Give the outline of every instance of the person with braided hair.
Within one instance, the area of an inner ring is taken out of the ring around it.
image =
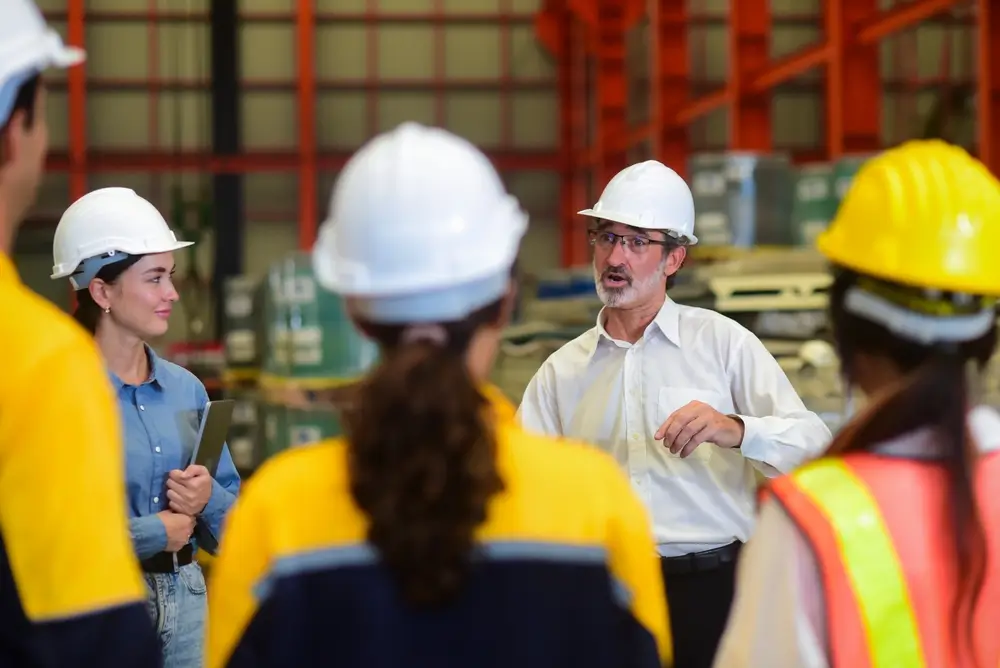
[[[348,162],[334,189],[330,213],[313,251],[317,282],[344,297],[354,324],[381,347],[382,363],[361,382],[343,418],[345,437],[281,453],[259,469],[232,511],[209,585],[208,667],[360,666],[367,668],[553,668],[654,667],[671,663],[671,647],[662,582],[648,515],[612,459],[594,448],[527,433],[517,425],[514,407],[486,380],[515,300],[514,265],[528,220],[481,151],[449,132],[408,123],[371,140]]]

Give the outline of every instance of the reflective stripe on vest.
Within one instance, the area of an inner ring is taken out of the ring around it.
[[[872,668],[921,667],[925,664],[917,623],[904,573],[887,527],[877,504],[865,484],[840,459],[822,459],[808,465],[791,474],[796,486],[815,506],[827,521],[835,536],[842,564],[857,602],[866,638]]]

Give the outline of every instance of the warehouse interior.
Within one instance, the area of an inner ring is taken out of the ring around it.
[[[547,355],[593,325],[598,309],[585,222],[576,212],[593,204],[610,177],[630,163],[657,158],[685,177],[695,195],[699,244],[670,293],[675,300],[721,311],[752,329],[777,357],[807,404],[836,426],[844,401],[835,354],[826,342],[825,291],[831,276],[812,246],[867,157],[908,139],[937,137],[964,146],[997,173],[1000,168],[1000,9],[990,0],[209,0],[41,0],[38,5],[67,42],[87,49],[87,65],[48,75],[50,155],[38,204],[18,236],[14,259],[26,284],[65,309],[73,308],[66,282],[50,280],[53,230],[66,207],[89,190],[125,185],[157,205],[182,239],[200,242],[177,257],[180,301],[166,339],[155,342],[161,353],[196,372],[212,393],[241,401],[229,444],[238,467],[246,474],[278,450],[338,433],[336,406],[348,385],[378,360],[373,347],[350,326],[337,299],[315,288],[308,256],[340,167],[364,141],[407,120],[445,127],[483,147],[532,219],[519,261],[522,283],[519,307],[494,373],[496,382],[514,401]]]

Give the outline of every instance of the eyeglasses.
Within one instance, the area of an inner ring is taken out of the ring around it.
[[[620,243],[622,247],[635,254],[643,254],[652,246],[670,246],[672,242],[652,239],[644,235],[636,234],[621,235],[601,230],[592,229],[588,231],[590,244],[605,250],[613,249],[615,245]]]

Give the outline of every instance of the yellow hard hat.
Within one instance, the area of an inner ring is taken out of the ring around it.
[[[910,141],[867,161],[855,178],[831,225],[818,239],[818,248],[831,262],[862,274],[909,286],[988,296],[1000,296],[1000,261],[996,258],[1000,243],[1000,183],[983,164],[958,147],[936,140]]]

